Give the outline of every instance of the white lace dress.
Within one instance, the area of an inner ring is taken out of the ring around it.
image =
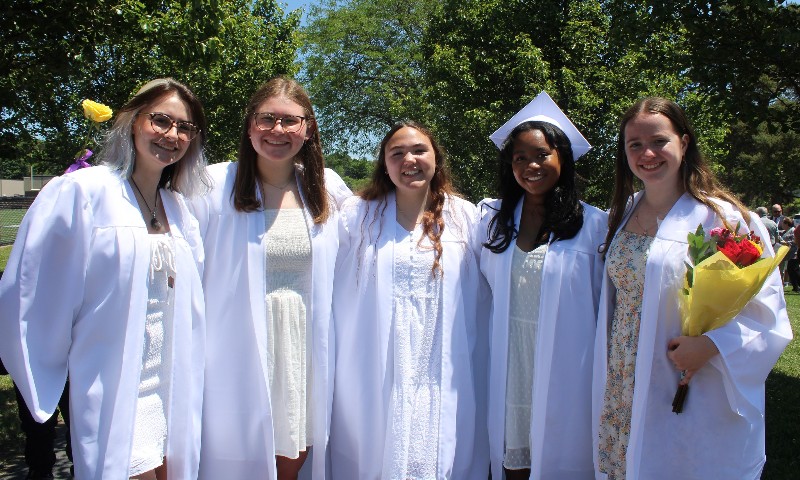
[[[273,420],[275,451],[277,455],[295,459],[312,445],[312,389],[310,336],[307,325],[307,309],[310,293],[312,260],[310,239],[303,209],[266,209],[265,213],[266,231],[265,235],[267,339],[267,360]]]
[[[511,283],[509,308],[508,359],[505,404],[505,449],[503,465],[508,470],[531,469],[531,450],[530,437],[532,402],[532,390],[535,367],[534,363],[543,265],[547,248],[546,243],[529,252],[524,252],[514,244],[511,272]]]
[[[389,439],[385,446],[382,478],[400,480],[437,478],[441,400],[442,358],[442,309],[440,300],[442,288],[441,272],[433,276],[434,249],[427,238],[418,246],[422,233],[420,225],[411,233],[395,223],[393,319],[393,385],[388,422]]]
[[[166,440],[168,429],[168,415],[169,407],[174,298],[174,284],[176,276],[173,240],[169,234],[154,234],[149,236],[151,241],[151,260],[148,283],[148,301],[145,324],[145,333],[138,398],[136,408],[134,432],[129,470],[130,476],[139,475],[162,465],[166,452]]]

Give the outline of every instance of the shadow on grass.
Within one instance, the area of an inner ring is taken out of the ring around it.
[[[24,436],[21,431],[15,392],[9,374],[0,375],[0,479],[13,480],[24,477],[26,471],[20,469],[19,465],[24,449]],[[4,270],[0,269],[0,279]],[[5,373],[4,367],[0,367],[3,373]]]
[[[13,387],[9,376],[0,376],[0,452],[6,452],[1,456],[5,457],[6,453],[17,452],[22,452],[24,445],[24,438],[21,432],[17,408],[17,403]]]
[[[762,480],[782,480],[797,477],[800,465],[800,420],[800,379],[773,371],[766,380],[766,446],[767,462],[762,476]]]

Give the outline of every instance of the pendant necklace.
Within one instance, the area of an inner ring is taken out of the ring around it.
[[[160,222],[157,220],[156,213],[158,206],[158,200],[159,196],[158,189],[156,191],[155,200],[153,209],[151,209],[149,205],[141,191],[131,175],[130,181],[137,191],[144,202],[151,215],[150,225],[156,230],[160,230],[162,226]]]
[[[659,212],[655,212],[655,224],[648,228],[644,227],[639,218],[639,212],[638,210],[634,216],[634,220],[643,231],[645,236],[654,236],[660,225],[663,220],[663,217],[659,215]],[[654,235],[650,235],[650,229],[654,229],[653,234]]]

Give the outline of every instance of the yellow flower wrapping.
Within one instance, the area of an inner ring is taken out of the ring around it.
[[[112,109],[105,105],[87,99],[82,101],[81,105],[82,105],[84,112],[84,116],[94,122],[100,123],[108,120],[112,118]]]
[[[762,259],[747,267],[739,268],[721,252],[717,252],[694,267],[694,285],[690,289],[684,277],[684,289],[688,291],[688,295],[681,295],[682,331],[684,335],[697,336],[724,325],[734,318],[760,290],[768,277],[783,259],[790,249],[786,246],[781,246],[774,257]]]

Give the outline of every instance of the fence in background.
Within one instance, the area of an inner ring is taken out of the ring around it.
[[[18,228],[25,213],[32,203],[35,197],[31,196],[21,196],[17,197],[0,197],[0,246],[13,244],[16,237]]]
[[[34,175],[25,177],[21,180],[0,180],[0,246],[10,245],[14,243],[20,223],[41,188],[56,176],[50,175]]]

